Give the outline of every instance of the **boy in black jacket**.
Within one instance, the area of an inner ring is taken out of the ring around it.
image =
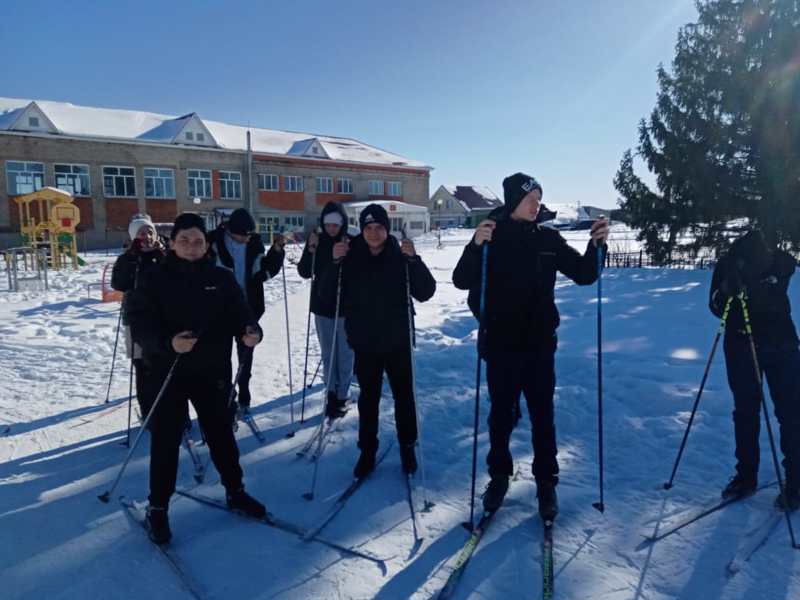
[[[337,418],[344,415],[344,408],[349,398],[349,392],[353,371],[354,354],[347,341],[344,318],[340,307],[338,321],[336,318],[336,299],[323,299],[317,292],[319,278],[330,266],[333,261],[332,249],[334,244],[344,239],[349,239],[346,232],[348,220],[346,212],[340,203],[331,200],[324,206],[320,217],[321,233],[311,232],[298,265],[298,273],[305,279],[314,278],[311,293],[310,310],[315,316],[315,326],[319,341],[324,369],[324,379],[328,395],[326,405],[326,417]],[[335,323],[336,327],[336,346],[331,357]]]
[[[491,479],[483,498],[484,510],[497,511],[503,500],[514,468],[509,443],[520,395],[524,392],[532,425],[534,454],[533,473],[536,480],[540,515],[549,521],[556,517],[558,508],[555,487],[558,481],[558,469],[554,409],[556,330],[560,323],[554,299],[555,275],[559,271],[580,285],[591,285],[598,277],[598,253],[609,233],[606,220],[598,220],[591,228],[591,239],[583,256],[571,248],[557,231],[540,227],[536,222],[543,189],[533,177],[519,172],[503,180],[505,205],[492,212],[487,220],[480,223],[473,238],[465,248],[453,274],[453,282],[458,289],[469,290],[468,303],[474,315],[480,320],[479,309],[483,244],[491,242],[488,252],[485,309],[479,332],[479,349],[487,365],[487,380],[491,405],[489,418],[490,450],[487,459]]]
[[[759,443],[761,393],[749,340],[745,330],[741,303],[737,296],[744,292],[761,375],[766,377],[780,427],[780,441],[786,478],[786,497],[790,511],[800,507],[800,375],[800,351],[787,290],[796,268],[796,260],[786,252],[768,248],[760,231],[751,231],[733,243],[728,253],[717,262],[712,278],[709,303],[712,313],[721,318],[727,299],[733,298],[725,329],[724,348],[728,379],[734,400],[733,416],[736,446],[736,472],[722,492],[724,498],[742,497],[755,493],[760,456]],[[779,494],[775,504],[780,508],[785,508],[783,495]]]
[[[243,207],[233,211],[227,221],[209,234],[208,239],[212,251],[216,256],[216,265],[233,272],[236,280],[243,292],[257,323],[265,311],[263,283],[279,273],[285,257],[284,247],[285,241],[282,235],[275,235],[270,251],[265,253],[265,249],[260,237],[255,231],[255,222],[249,213]],[[251,376],[253,352],[237,339],[237,353],[239,362],[242,366],[238,382],[238,402],[242,411],[248,412],[251,401],[249,383]]]
[[[250,349],[260,342],[261,332],[232,274],[224,269],[216,267],[209,256],[204,222],[197,214],[183,213],[177,217],[171,235],[171,250],[163,262],[148,273],[129,299],[129,316],[134,340],[141,345],[148,370],[159,384],[165,380],[172,365],[176,366],[151,419],[150,490],[147,520],[151,539],[158,544],[167,543],[171,537],[167,513],[170,496],[175,492],[179,448],[183,426],[188,416],[187,400],[191,400],[205,435],[211,457],[220,475],[229,506],[260,519],[266,514],[265,507],[244,491],[238,450],[232,429],[228,403],[231,381],[231,345],[234,336]]]
[[[416,472],[417,464],[414,448],[417,440],[416,416],[412,385],[408,299],[406,289],[406,271],[410,280],[410,295],[422,303],[433,296],[436,286],[433,276],[417,254],[411,241],[405,239],[401,244],[389,234],[390,222],[385,209],[377,204],[369,204],[361,213],[359,219],[362,233],[351,241],[345,240],[333,245],[333,263],[323,274],[320,284],[320,295],[328,301],[335,301],[339,280],[341,284],[341,305],[346,321],[347,340],[355,353],[355,372],[360,385],[359,408],[359,447],[362,453],[354,470],[355,477],[361,478],[373,471],[378,447],[379,407],[384,369],[388,376],[395,403],[395,418],[403,468],[406,473]]]

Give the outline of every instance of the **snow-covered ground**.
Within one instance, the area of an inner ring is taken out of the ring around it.
[[[561,510],[555,530],[556,599],[786,599],[800,597],[800,553],[791,550],[784,522],[736,577],[726,577],[725,566],[734,555],[744,532],[771,510],[774,488],[715,514],[650,547],[637,550],[645,535],[667,528],[671,514],[717,496],[733,469],[732,407],[721,356],[716,357],[674,489],[666,493],[661,487],[672,467],[717,325],[706,308],[709,271],[610,269],[604,275],[605,514],[590,507],[598,499],[596,341],[596,286],[581,288],[562,278],[556,291],[562,318],[558,356],[556,402],[562,478],[559,488]],[[86,296],[86,283],[98,281],[103,266],[114,258],[92,253],[82,271],[51,274],[51,292],[0,293],[0,594],[4,599],[31,598],[175,599],[191,597],[157,551],[115,501],[104,505],[96,497],[110,486],[125,456],[128,377],[126,360],[118,361],[109,404],[104,404],[118,307]],[[428,494],[436,507],[421,517],[428,537],[412,557],[413,538],[398,453],[393,451],[323,533],[327,538],[388,557],[386,574],[370,563],[176,496],[170,509],[175,551],[206,598],[400,599],[433,597],[441,587],[467,534],[459,524],[468,517],[474,396],[475,323],[466,306],[465,293],[454,289],[450,275],[470,232],[447,231],[440,249],[432,235],[417,244],[439,285],[433,300],[417,306],[417,381]],[[339,422],[320,464],[315,500],[301,498],[311,485],[312,464],[294,455],[318,423],[322,390],[318,381],[307,397],[306,423],[290,425],[290,406],[299,419],[309,286],[290,265],[287,274],[294,396],[289,395],[281,278],[267,283],[268,309],[262,321],[267,339],[256,349],[253,383],[255,417],[268,438],[261,446],[244,427],[237,432],[248,489],[276,514],[304,526],[313,524],[348,483],[356,457],[357,409]],[[523,419],[511,442],[521,474],[458,585],[457,598],[508,599],[541,598],[541,528],[535,510],[529,427]],[[147,494],[147,443],[135,453],[117,493],[142,500]],[[487,482],[483,462],[488,445],[485,421],[488,405],[484,388],[481,415],[479,489]],[[394,436],[390,401],[382,405],[382,443]],[[178,486],[195,486],[188,456],[182,454]],[[761,477],[764,483],[775,478],[764,433]],[[222,497],[213,467],[199,491]],[[569,232],[570,241],[583,250],[587,232]],[[313,332],[309,370],[313,371],[319,352]],[[796,303],[800,292],[796,278],[790,296]]]

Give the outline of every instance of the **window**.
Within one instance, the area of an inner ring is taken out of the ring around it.
[[[375,180],[369,180],[369,195],[384,195],[384,186],[383,181]]]
[[[220,171],[219,175],[220,183],[220,198],[225,199],[232,200],[241,198],[241,174],[238,172],[234,172]]]
[[[259,219],[261,232],[268,232],[271,230],[278,230],[280,218],[276,216],[274,217],[260,217]]]
[[[150,198],[175,198],[174,172],[172,169],[150,168],[144,168],[145,197]]]
[[[190,197],[211,198],[212,192],[211,171],[205,170],[187,170],[189,194]]]
[[[298,176],[284,176],[284,191],[289,192],[300,192],[304,191],[303,185],[303,181],[302,177]]]
[[[393,196],[398,196],[396,197],[402,196],[402,187],[401,182],[388,182],[388,195]]]
[[[132,167],[103,167],[103,175],[104,195],[107,197],[136,197],[135,174],[135,169]]]
[[[447,199],[446,202],[446,209],[449,210],[452,208],[452,201],[449,199]]]
[[[332,193],[333,189],[333,185],[332,178],[328,177],[317,177],[316,180],[317,193]]]
[[[348,178],[342,178],[337,180],[337,193],[342,194],[352,194],[353,192],[352,180]]]
[[[91,192],[89,170],[88,165],[54,164],[55,182],[57,188],[70,193],[74,196],[90,196]]]
[[[409,228],[413,230],[424,230],[424,222],[422,221],[410,221],[409,224]]]
[[[356,221],[355,217],[350,216],[348,220],[349,225],[356,226]]]
[[[304,217],[299,215],[292,216],[288,216],[284,217],[284,225],[288,227],[298,228],[302,228],[304,225]]]
[[[279,191],[279,178],[277,175],[269,174],[258,174],[259,190],[270,191]]]
[[[204,142],[205,140],[205,138],[204,133],[197,133],[196,136],[196,141],[200,142]]]
[[[7,187],[8,195],[18,195],[30,193],[40,190],[44,185],[44,163],[10,161],[6,161]]]
[[[390,217],[390,230],[392,231],[399,232],[403,231],[403,221],[401,217]]]
[[[36,127],[36,128],[40,127],[40,122],[38,117],[29,117],[28,122],[29,120],[29,126],[32,127]]]
[[[185,136],[186,140],[192,141],[194,140],[194,136],[193,132],[185,132]]]

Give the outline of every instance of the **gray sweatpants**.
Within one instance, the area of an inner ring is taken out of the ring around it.
[[[345,319],[340,317],[337,324],[336,345],[334,350],[333,365],[331,363],[331,348],[335,319],[322,316],[315,315],[315,324],[322,354],[326,389],[335,392],[339,400],[349,399],[349,390],[353,374],[354,354],[348,343],[345,328]]]

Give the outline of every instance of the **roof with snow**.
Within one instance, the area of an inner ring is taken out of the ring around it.
[[[251,146],[254,153],[364,163],[388,166],[430,169],[426,164],[363,143],[354,139],[297,132],[245,127],[201,119],[197,113],[190,113],[180,117],[137,111],[80,106],[64,102],[7,98],[0,97],[0,133],[7,131],[31,132],[74,137],[96,138],[218,148],[244,152],[247,148],[246,132],[251,132]]]
[[[491,189],[485,186],[444,185],[445,190],[459,202],[465,210],[469,211],[476,210],[490,210],[503,205],[503,203]]]

